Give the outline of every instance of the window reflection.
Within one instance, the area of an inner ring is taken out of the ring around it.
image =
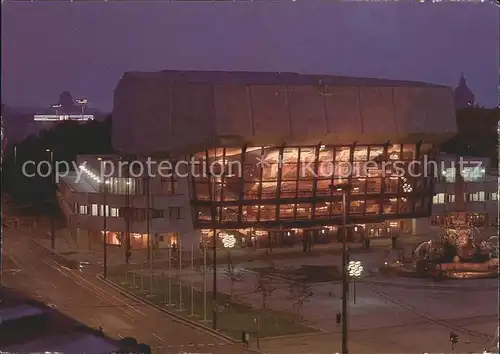
[[[259,211],[259,216],[260,221],[271,220],[276,220],[276,205],[261,205]]]
[[[383,213],[386,213],[393,214],[397,212],[397,199],[395,198],[390,198],[392,199],[388,199],[384,200],[383,211]]]
[[[310,204],[297,204],[297,213],[296,215],[297,219],[311,218],[312,212],[312,205]]]
[[[352,214],[363,214],[364,210],[365,201],[361,200],[350,201],[350,207],[349,212]]]
[[[219,148],[194,154],[193,158],[204,159],[208,154],[208,160],[225,169],[233,163],[240,163],[240,171],[238,175],[225,175],[215,180],[215,194],[220,222],[234,224],[240,222],[253,223],[297,219],[308,219],[312,217],[327,220],[332,217],[336,219],[342,215],[341,191],[329,186],[350,183],[352,184],[349,212],[360,217],[365,215],[406,214],[413,213],[413,203],[417,203],[417,213],[428,212],[425,202],[416,200],[421,197],[417,193],[423,193],[432,186],[429,178],[420,178],[416,179],[395,175],[394,166],[383,164],[384,160],[403,160],[406,167],[416,155],[416,145],[408,144],[394,144],[386,148],[382,145],[372,146],[355,146],[353,150],[348,146],[252,147],[247,147],[243,156],[241,148]],[[212,202],[213,180],[199,171],[198,176],[193,176],[192,193],[193,203]],[[197,207],[197,220],[209,223],[211,218],[210,208]],[[381,171],[382,165],[386,166],[387,171]],[[251,205],[242,205],[243,200]],[[352,156],[354,161],[348,162]]]
[[[289,219],[294,218],[294,216],[295,204],[284,204],[279,207],[280,212],[280,219]]]

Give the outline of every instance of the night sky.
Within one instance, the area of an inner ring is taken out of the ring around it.
[[[491,107],[498,104],[499,41],[499,11],[493,3],[475,4],[453,3],[426,4],[410,3],[342,3],[311,0],[285,1],[274,3],[205,3],[193,2],[161,3],[157,1],[71,3],[65,1],[22,3],[6,0],[2,7],[2,102],[12,106],[45,107],[55,102],[63,90],[70,90],[75,98],[88,98],[91,106],[106,110],[111,110],[113,90],[124,71],[150,71],[170,69],[290,71],[294,72],[378,77],[415,80],[455,86],[462,70],[479,104]]]

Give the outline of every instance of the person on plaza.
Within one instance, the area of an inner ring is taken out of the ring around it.
[[[248,344],[249,340],[249,336],[247,332],[243,331],[242,334],[242,339],[241,337],[243,345],[246,348],[248,348],[249,342]]]

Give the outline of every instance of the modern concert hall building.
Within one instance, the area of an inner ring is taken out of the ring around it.
[[[153,237],[162,232],[175,233],[183,245],[212,242],[214,229],[221,247],[225,237],[236,239],[236,247],[278,247],[296,244],[306,237],[316,243],[336,242],[343,220],[342,192],[337,188],[341,183],[350,185],[348,204],[349,238],[358,239],[425,233],[429,228],[436,170],[432,164],[424,165],[437,156],[436,145],[456,133],[453,91],[447,87],[423,83],[380,79],[307,75],[288,73],[163,71],[153,73],[131,72],[125,74],[115,90],[112,141],[117,153],[113,161],[169,160],[173,166],[181,160],[187,175],[133,177],[121,171],[114,183],[150,185],[136,190],[138,201],[148,192],[146,209],[163,210],[161,222],[147,217],[147,234]],[[127,209],[136,208],[121,188],[121,197],[127,199]],[[172,219],[172,208],[182,208],[182,212],[176,210]],[[114,199],[122,208],[124,201]]]

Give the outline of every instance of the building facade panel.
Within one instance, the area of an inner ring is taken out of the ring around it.
[[[328,119],[325,107],[325,98],[323,88],[310,86],[288,86],[288,93],[290,108],[290,117],[293,136],[301,136],[322,137],[328,130]]]
[[[387,132],[397,132],[396,120],[394,106],[394,87],[359,87],[359,95],[361,110],[361,114],[363,126],[363,132],[368,132],[378,134],[383,134]]]
[[[198,82],[188,74],[177,73],[127,74],[121,79],[115,94],[113,136],[122,134],[114,144],[119,151],[134,153],[156,151],[196,152],[211,147],[210,143],[228,134],[242,137],[245,143],[256,145],[271,144],[313,144],[317,141],[332,144],[348,144],[355,141],[365,144],[380,143],[382,139],[398,142],[411,135],[423,135],[411,142],[442,140],[442,135],[453,134],[456,130],[453,107],[452,91],[448,88],[415,83],[404,83],[394,82],[393,86],[382,80],[365,79],[368,85],[350,84],[360,80],[355,78],[317,77],[300,75],[261,73],[250,80],[251,73],[231,73],[232,79],[225,81],[226,76],[219,73],[206,73],[205,80]],[[226,100],[230,101],[235,94],[238,90],[238,99],[242,104],[238,109],[232,104],[234,114],[232,123],[226,126],[228,115],[224,108],[218,109],[216,104]],[[163,83],[161,87],[173,86],[171,99],[172,107],[165,103],[168,90],[154,90],[145,83],[151,80]],[[242,103],[244,90],[249,91],[249,106]],[[147,135],[144,129],[155,130],[144,142],[142,137]],[[301,115],[306,104],[311,114]],[[248,130],[248,115],[251,119],[252,128]],[[308,124],[314,128],[300,129]],[[391,117],[396,117],[396,122],[392,124]],[[165,131],[166,138],[158,132]],[[146,129],[138,125],[149,125]],[[424,138],[430,133],[429,139]]]
[[[290,108],[289,104],[288,91],[286,86],[277,86],[265,85],[267,86],[250,85],[251,99],[251,108],[253,123],[253,128],[256,136],[261,136],[265,138],[272,138],[280,141],[285,140],[292,135],[290,116]]]
[[[363,127],[358,87],[345,86],[325,89],[326,93],[325,98],[326,102],[325,106],[327,112],[329,132],[339,136],[342,139],[341,143],[345,142],[352,143],[351,137],[363,133]],[[343,140],[342,138],[346,133],[350,136]]]
[[[251,104],[251,97],[250,88],[245,86],[232,84],[234,85],[217,85],[215,88],[215,113],[217,118],[216,123],[216,128],[220,135],[240,135],[244,132],[251,136],[253,133],[253,128]]]

